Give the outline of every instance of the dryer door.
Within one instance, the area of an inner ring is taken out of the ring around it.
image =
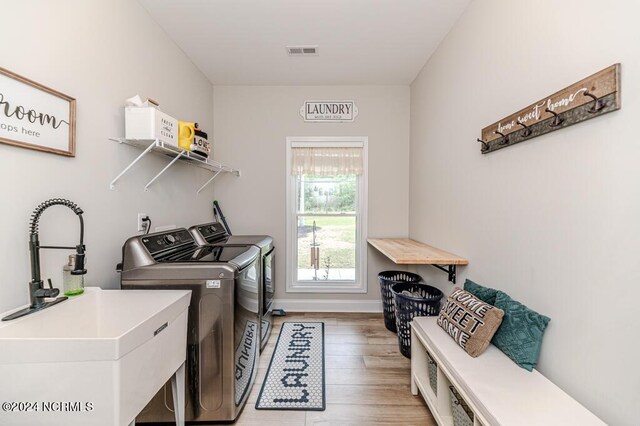
[[[263,257],[263,278],[264,291],[263,312],[266,313],[271,312],[275,289],[275,246]]]

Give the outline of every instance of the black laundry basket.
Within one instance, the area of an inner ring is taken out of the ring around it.
[[[398,340],[400,351],[407,358],[411,358],[411,332],[410,323],[415,316],[434,316],[439,314],[441,301],[443,294],[439,289],[425,284],[417,283],[397,283],[392,286],[392,290],[394,298],[396,321]],[[414,293],[419,293],[420,297],[415,297],[403,294],[401,293],[405,290]]]
[[[398,283],[418,283],[423,279],[418,275],[413,273],[402,271],[382,271],[378,276],[381,290],[381,294],[383,306],[384,320],[385,326],[389,331],[396,332],[396,325],[395,310],[393,298],[393,294],[391,290],[391,286]]]

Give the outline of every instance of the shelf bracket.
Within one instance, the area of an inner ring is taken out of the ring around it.
[[[152,184],[155,181],[167,170],[177,161],[184,155],[185,151],[183,150],[164,167],[154,178],[150,180],[144,188],[145,192],[146,191],[150,190],[148,189]]]
[[[222,169],[220,169],[206,182],[197,190],[197,194],[198,194],[210,183],[224,170]]]
[[[111,181],[110,185],[110,189],[114,191],[116,182],[125,174],[140,160],[156,146],[157,140],[155,140],[137,157],[119,174]]]
[[[448,281],[452,282],[454,285],[456,282],[456,265],[440,265],[435,264],[431,265],[447,273],[448,275]]]

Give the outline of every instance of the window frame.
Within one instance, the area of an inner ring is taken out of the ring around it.
[[[367,293],[368,289],[367,278],[367,224],[368,202],[368,137],[286,137],[286,293]],[[356,215],[356,281],[321,281],[322,285],[315,281],[297,281],[297,210],[295,176],[291,175],[292,147],[358,147],[363,149],[363,174],[357,177],[358,204]]]

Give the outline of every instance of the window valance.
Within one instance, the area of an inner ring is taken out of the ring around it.
[[[363,172],[363,152],[362,148],[352,147],[294,147],[292,150],[292,175],[299,175],[324,176],[349,175],[361,175]]]

